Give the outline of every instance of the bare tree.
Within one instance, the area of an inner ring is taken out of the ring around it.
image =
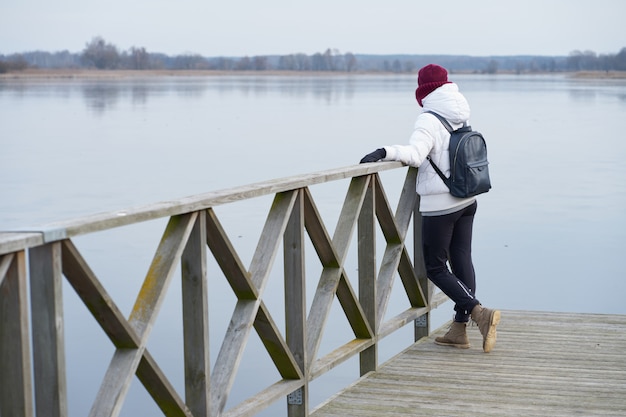
[[[174,60],[174,69],[191,70],[200,70],[208,68],[208,64],[205,58],[198,54],[189,53],[176,56]]]
[[[344,57],[346,65],[346,71],[351,72],[356,70],[357,68],[357,60],[353,53],[347,52]]]
[[[0,73],[4,73],[12,71],[21,71],[25,70],[29,66],[27,62],[21,54],[16,54],[9,58],[10,59],[4,60],[0,59]]]
[[[490,74],[496,74],[498,70],[498,65],[497,61],[492,59],[492,60],[489,61],[485,70],[484,71],[485,73]]]
[[[324,53],[323,56],[324,62],[324,66],[325,70],[330,71],[334,71],[335,69],[335,63],[333,53],[329,47]]]
[[[106,43],[104,39],[98,36],[93,38],[86,46],[82,54],[81,59],[85,65],[101,69],[114,69],[118,67],[120,63],[120,55],[117,47],[110,43]]]
[[[617,70],[625,71],[626,69],[626,47],[625,47],[621,49],[619,53],[615,55],[614,60],[614,68]]]
[[[246,71],[251,69],[252,67],[252,63],[251,59],[247,56],[245,56],[238,61],[235,68],[237,70]]]
[[[150,59],[149,55],[144,47],[139,48],[131,47],[129,54],[129,65],[131,69],[142,70],[149,69],[150,65]]]
[[[252,62],[252,69],[256,71],[264,71],[269,69],[269,66],[267,57],[263,56],[254,56]]]
[[[296,62],[296,69],[302,71],[306,71],[311,70],[312,67],[311,60],[306,54],[301,53],[297,54],[296,54],[295,58]]]

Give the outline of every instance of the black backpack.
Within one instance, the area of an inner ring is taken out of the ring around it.
[[[450,190],[452,196],[464,198],[470,197],[487,192],[491,187],[488,167],[487,148],[485,140],[481,133],[472,130],[471,126],[464,124],[461,128],[454,130],[446,119],[434,112],[428,111],[439,119],[451,135],[449,148],[450,164],[450,178],[446,177],[429,156],[427,158],[435,170]]]

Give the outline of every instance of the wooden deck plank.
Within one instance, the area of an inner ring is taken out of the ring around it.
[[[495,349],[489,355],[482,352],[482,339],[477,327],[467,329],[472,346],[469,350],[438,346],[433,343],[435,337],[448,331],[445,326],[415,344],[379,368],[377,372],[370,373],[320,406],[311,415],[316,417],[352,416],[356,417],[421,416],[452,416],[469,415],[492,416],[626,416],[626,316],[609,315],[510,311],[503,311],[502,320],[498,328],[498,340]]]

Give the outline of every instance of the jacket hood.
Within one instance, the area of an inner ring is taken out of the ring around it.
[[[423,111],[434,111],[442,116],[452,123],[461,124],[468,121],[470,117],[470,108],[468,103],[464,96],[459,91],[458,85],[454,83],[448,83],[439,87],[429,94],[422,100],[423,104]]]

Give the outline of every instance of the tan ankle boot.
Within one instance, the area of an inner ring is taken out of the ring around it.
[[[471,315],[472,320],[476,322],[483,337],[483,351],[489,353],[495,345],[497,336],[496,327],[499,323],[501,316],[500,310],[495,310],[482,307],[480,304],[472,308]]]
[[[466,349],[470,347],[470,343],[466,333],[466,327],[467,323],[456,322],[452,322],[449,330],[444,336],[435,338],[435,343],[439,345],[449,346],[453,347]]]

